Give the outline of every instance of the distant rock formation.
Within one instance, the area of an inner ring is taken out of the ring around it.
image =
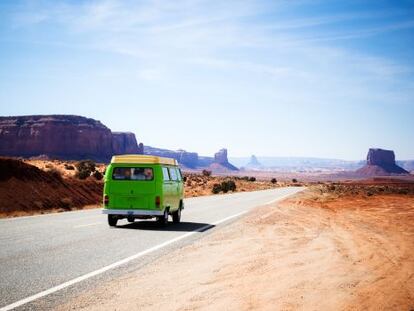
[[[199,158],[198,155],[198,153],[194,152],[188,152],[184,150],[178,150],[178,162],[183,164],[190,168],[194,168],[197,167]]]
[[[84,159],[88,158],[101,161],[108,161],[113,154],[130,153],[142,153],[143,146],[140,148],[137,144],[134,133],[114,133],[99,121],[89,118],[73,115],[33,115],[29,116],[0,117],[0,155],[7,156],[14,156],[29,157],[45,155],[52,158],[69,159]]]
[[[174,158],[181,164],[188,168],[206,168],[215,163],[217,169],[239,170],[228,161],[226,148],[221,150],[212,157],[199,157],[198,153],[181,150],[175,151],[145,146],[141,143],[137,144],[136,135],[130,132],[113,132],[99,121],[93,119],[75,115],[33,115],[29,116],[20,116],[0,117],[0,156],[31,157],[41,157],[71,160],[90,159],[107,162],[115,154],[146,154]]]
[[[246,167],[251,168],[256,168],[261,167],[261,163],[260,163],[255,155],[252,155],[250,158],[249,162],[247,163]]]
[[[216,153],[215,152],[214,157],[213,167],[212,168],[214,171],[214,167],[217,171],[217,165],[214,165],[215,164],[221,165],[223,167],[229,170],[238,170],[238,168],[229,163],[227,155],[227,149],[223,148]]]
[[[227,151],[228,150],[224,148],[218,151],[218,152],[214,154],[214,162],[220,164],[227,164],[228,162]]]
[[[144,154],[165,157],[172,158],[176,159],[179,163],[189,168],[196,168],[199,164],[198,162],[199,158],[198,153],[194,152],[188,152],[184,150],[179,150],[175,151],[166,149],[157,148],[149,146],[145,146],[144,150]]]
[[[215,172],[223,172],[227,170],[238,170],[238,168],[229,163],[227,156],[227,149],[222,149],[218,152],[212,157],[199,156],[197,152],[188,152],[184,150],[179,150],[175,151],[166,149],[157,148],[149,146],[145,146],[144,150],[144,154],[151,155],[173,158],[177,160],[180,164],[188,168],[195,169],[208,168]]]
[[[368,153],[367,157],[367,161],[365,166],[357,170],[356,173],[365,176],[379,176],[401,174],[409,174],[409,172],[398,166],[395,161],[395,156],[394,151],[390,150],[377,149],[371,148]]]
[[[390,150],[376,149],[370,148],[367,157],[367,165],[395,165],[395,156],[394,151]]]
[[[143,150],[144,148],[142,143],[141,142],[138,146],[136,139],[135,134],[134,134],[130,132],[112,132],[112,150],[113,154],[143,154]]]

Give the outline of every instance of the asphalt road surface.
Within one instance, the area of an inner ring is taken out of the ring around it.
[[[100,275],[109,273],[124,266],[137,264],[153,253],[160,252],[163,248],[179,247],[180,243],[208,233],[209,229],[222,226],[253,208],[276,201],[302,190],[299,186],[261,191],[191,198],[185,200],[185,206],[180,224],[169,223],[167,227],[161,228],[153,220],[137,221],[131,224],[124,220],[118,221],[117,228],[110,228],[107,224],[106,215],[102,215],[100,209],[88,210],[0,220],[0,310],[33,308],[30,304],[67,288],[81,286],[85,281],[92,282]],[[54,299],[62,299],[61,295]]]

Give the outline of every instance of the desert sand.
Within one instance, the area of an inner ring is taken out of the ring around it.
[[[258,208],[239,220],[206,236],[193,244],[177,250],[138,271],[105,284],[60,306],[61,310],[79,309],[94,310],[410,310],[414,309],[414,196],[410,194],[379,194],[353,193],[341,190],[339,194],[333,188],[327,192],[327,186],[318,186],[280,203]]]

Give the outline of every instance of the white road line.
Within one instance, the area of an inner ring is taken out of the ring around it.
[[[94,222],[96,223],[92,223],[80,225],[75,226],[72,228],[80,228],[84,227],[97,225],[101,224],[105,224],[102,222]]]
[[[38,299],[85,280],[127,263],[155,251],[200,232],[204,231],[214,226],[225,222],[229,220],[241,216],[249,211],[244,211],[214,222],[213,224],[209,224],[195,230],[182,235],[175,238],[162,243],[126,258],[106,266],[99,269],[78,277],[46,290],[13,303],[8,305],[1,308],[0,311],[4,311],[11,310]]]

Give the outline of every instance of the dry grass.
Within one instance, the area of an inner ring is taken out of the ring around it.
[[[214,184],[220,184],[223,182],[231,180],[235,182],[236,186],[236,192],[244,192],[262,190],[270,189],[287,186],[296,185],[303,185],[299,183],[281,182],[273,183],[269,180],[263,180],[249,181],[237,176],[206,176],[202,174],[190,173],[183,173],[187,177],[187,181],[185,183],[185,197],[194,197],[208,195],[213,195],[212,191]]]
[[[320,183],[309,185],[308,190],[296,197],[297,203],[315,206],[324,207],[330,206],[331,202],[334,205],[342,199],[346,199],[347,202],[357,201],[363,204],[369,198],[375,198],[379,196],[389,196],[405,198],[414,198],[414,183],[390,179],[374,179],[355,182]],[[374,200],[370,200],[371,203]]]

